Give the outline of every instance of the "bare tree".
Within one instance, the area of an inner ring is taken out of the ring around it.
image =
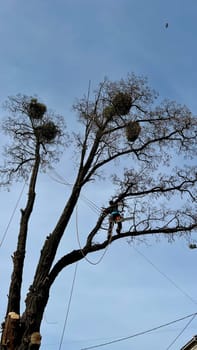
[[[39,170],[46,169],[58,158],[59,146],[65,151],[65,140],[63,120],[59,117],[47,113],[46,106],[33,97],[19,96],[10,98],[7,105],[10,115],[4,123],[3,128],[12,138],[13,143],[6,148],[5,153],[7,158],[5,166],[1,169],[2,183],[9,185],[13,179],[26,178],[30,172],[29,190],[26,207],[22,210],[17,249],[13,256],[13,271],[9,290],[7,311],[3,328],[1,343],[2,349],[39,349],[41,341],[40,327],[48,300],[51,287],[58,276],[64,268],[82,259],[91,253],[105,248],[114,241],[127,237],[131,241],[139,236],[158,235],[162,234],[170,238],[183,235],[187,238],[197,229],[196,198],[197,171],[191,160],[196,155],[197,127],[197,120],[186,106],[182,106],[172,101],[165,101],[156,106],[157,94],[148,87],[146,79],[130,73],[125,80],[111,82],[106,78],[90,98],[90,93],[75,103],[74,108],[78,116],[82,131],[73,134],[73,141],[78,151],[78,165],[76,169],[76,177],[69,197],[52,232],[46,237],[31,285],[27,293],[25,311],[20,315],[21,291],[28,225],[34,206],[37,178]],[[59,245],[79,199],[81,191],[88,183],[98,181],[105,169],[109,169],[108,164],[116,164],[118,160],[118,176],[110,173],[114,186],[114,192],[110,198],[106,198],[106,205],[100,212],[94,226],[87,234],[86,241],[83,247],[67,252],[55,263],[55,258]],[[130,218],[130,228],[124,231],[124,223],[116,232],[112,232],[109,220],[112,213],[112,203],[113,199],[113,207],[118,208],[118,203],[122,203],[124,210],[124,216]],[[176,165],[176,156],[188,160]],[[174,201],[180,196],[181,200],[175,206]],[[105,234],[101,237],[97,234],[103,230]]]

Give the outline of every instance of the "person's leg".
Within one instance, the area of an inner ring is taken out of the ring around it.
[[[117,224],[117,229],[116,230],[117,234],[120,234],[122,229],[122,224],[123,223],[119,222]]]
[[[112,235],[113,225],[114,227],[114,222],[113,221],[109,221],[109,225],[108,234],[108,239],[110,239]]]

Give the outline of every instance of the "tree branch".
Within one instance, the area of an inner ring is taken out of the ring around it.
[[[182,233],[189,233],[197,229],[197,223],[193,223],[193,224],[186,226],[175,227],[167,228],[154,229],[150,229],[139,231],[136,230],[132,232],[128,231],[129,232],[124,232],[119,235],[117,234],[111,237],[110,242],[106,240],[101,243],[97,243],[92,245],[85,245],[82,249],[74,250],[68,254],[62,257],[53,267],[50,272],[48,276],[49,280],[49,285],[51,286],[56,278],[63,269],[69,265],[83,259],[88,254],[105,249],[108,245],[117,240],[130,237],[133,238],[140,236],[154,235],[158,235],[162,234],[166,235]]]

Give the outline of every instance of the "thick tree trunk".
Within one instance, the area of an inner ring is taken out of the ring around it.
[[[0,350],[37,350],[40,348],[41,342],[40,328],[43,317],[44,311],[48,301],[49,295],[49,284],[47,279],[46,281],[39,284],[41,285],[35,287],[31,286],[28,294],[26,300],[26,309],[21,318],[18,314],[10,312],[7,316],[4,326]]]
[[[25,256],[26,244],[28,228],[28,223],[32,212],[36,194],[35,193],[36,182],[40,163],[40,157],[39,153],[40,147],[39,142],[36,147],[35,154],[35,162],[33,167],[29,186],[29,190],[27,202],[25,209],[21,211],[21,215],[20,228],[18,238],[17,249],[13,255],[13,269],[9,291],[8,296],[8,302],[6,315],[5,320],[5,326],[3,329],[1,340],[1,344],[4,346],[3,349],[10,350],[14,350],[18,347],[15,346],[20,342],[20,337],[19,326],[20,320],[17,322],[10,322],[10,315],[15,314],[20,315],[20,311],[21,291],[23,271]]]
[[[21,339],[20,344],[17,348],[17,350],[27,350],[31,349],[31,350],[35,349],[36,350],[40,348],[41,341],[40,328],[43,317],[44,311],[48,301],[49,295],[49,289],[47,283],[46,283],[36,289],[32,287],[29,292],[26,299],[26,309],[24,313],[21,318]]]
[[[40,162],[40,156],[39,154],[40,146],[38,143],[35,152],[35,163],[33,167],[29,186],[29,190],[27,202],[25,209],[21,211],[21,217],[20,228],[18,238],[17,249],[13,256],[13,271],[11,279],[11,282],[9,290],[8,299],[7,314],[10,312],[15,312],[20,314],[20,298],[22,281],[24,261],[25,259],[25,254],[27,235],[29,218],[30,218],[32,212],[35,199],[35,191],[36,183]]]

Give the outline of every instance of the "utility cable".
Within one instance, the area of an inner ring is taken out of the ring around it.
[[[101,212],[101,208],[97,206],[94,202],[89,199],[82,194],[81,193],[80,197],[94,212],[98,214],[99,213]],[[65,180],[57,171],[53,169],[53,172],[56,177],[55,179],[53,176],[49,175],[50,178],[58,183],[68,186],[72,186],[74,185],[70,183]]]
[[[75,281],[76,280],[76,276],[78,265],[78,263],[76,263],[74,273],[71,289],[70,294],[67,310],[64,323],[61,337],[59,346],[59,350],[61,350],[62,345],[64,336],[69,314],[71,303],[73,294]]]
[[[48,321],[48,320],[45,314],[43,316],[44,320],[47,324],[52,325],[56,324],[59,322],[53,321]]]
[[[194,314],[190,320],[189,320],[185,326],[181,331],[175,338],[167,348],[166,350],[169,350],[171,347],[182,334],[194,319],[196,316],[196,314]]]
[[[11,215],[8,223],[3,235],[1,240],[0,243],[0,249],[7,235],[9,227],[10,227],[12,221],[15,214],[16,210],[18,206],[24,191],[26,184],[26,182],[25,182],[20,193],[15,205],[15,206]]]
[[[165,327],[176,323],[188,318],[190,318],[197,315],[197,312],[194,313],[189,315],[188,315],[170,322],[160,325],[150,329],[133,334],[129,336],[120,338],[107,342],[102,343],[95,345],[90,346],[85,348],[81,348],[80,350],[87,350],[100,347],[109,345],[126,340],[143,335],[157,330]]]
[[[191,301],[196,304],[197,304],[197,302],[187,293],[181,288],[170,278],[164,273],[149,259],[142,253],[136,248],[134,247],[132,248],[139,254],[157,271],[164,277],[175,287],[185,296]],[[166,350],[170,349],[171,347],[182,334],[189,325],[193,320],[196,316],[197,315],[193,315],[193,316],[186,325],[167,348]]]
[[[164,277],[177,289],[191,301],[195,304],[197,304],[197,301],[194,299],[186,292],[176,283],[163,272],[148,258],[136,248],[137,247],[132,246],[135,251],[140,255],[157,271]]]
[[[88,198],[81,194],[81,199],[93,210],[96,214],[100,214],[101,213],[101,209],[92,201],[88,199]]]

